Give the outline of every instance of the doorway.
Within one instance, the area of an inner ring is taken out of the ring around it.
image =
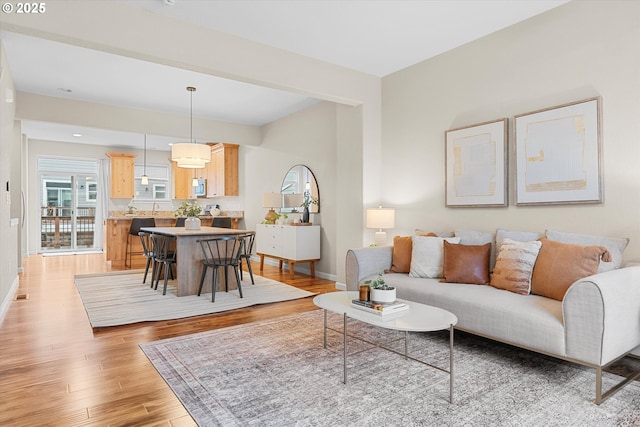
[[[69,173],[71,163],[79,162],[60,159],[47,159],[38,166],[47,166],[40,168],[40,249],[43,254],[59,252],[69,252],[93,250],[95,248],[96,216],[96,209],[98,197],[98,187],[96,165],[96,161],[83,163],[92,163],[92,167],[80,167],[81,172]],[[64,168],[68,172],[61,172]]]

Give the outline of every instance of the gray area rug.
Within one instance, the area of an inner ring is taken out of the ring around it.
[[[633,382],[599,406],[592,403],[595,387],[595,370],[462,333],[457,332],[454,350],[455,359],[454,404],[448,404],[449,376],[445,373],[378,348],[363,351],[368,345],[349,339],[348,385],[342,383],[342,334],[329,332],[327,349],[323,349],[322,310],[315,310],[308,313],[142,344],[142,349],[200,426],[553,426],[640,426],[640,383]],[[448,332],[410,334],[409,353],[443,368],[448,368]],[[369,339],[383,339],[397,336],[397,332],[383,330],[349,319],[349,330]],[[330,323],[338,330],[342,327],[341,315],[329,314]],[[607,388],[620,378],[606,373],[602,382]]]
[[[167,295],[162,295],[161,282],[157,290],[151,289],[148,284],[142,284],[143,271],[127,271],[75,276],[75,283],[93,328],[121,325],[149,321],[168,320],[214,313],[261,304],[304,298],[315,294],[277,281],[254,275],[255,285],[252,285],[247,273],[242,284],[244,298],[240,298],[237,290],[226,292],[216,292],[216,303],[211,303],[211,292],[199,295],[177,297],[175,281],[169,281]]]

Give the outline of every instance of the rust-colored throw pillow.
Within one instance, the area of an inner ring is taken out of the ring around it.
[[[394,236],[393,243],[392,266],[390,271],[397,273],[409,273],[411,264],[412,244],[412,236]]]
[[[609,251],[603,246],[581,246],[554,241],[546,238],[540,238],[542,244],[533,273],[532,280],[531,293],[562,301],[564,296],[568,289],[575,281],[597,273],[600,260],[606,261],[610,259]]]
[[[412,252],[412,236],[394,236],[393,243],[392,263],[391,272],[400,273],[409,273],[410,269]],[[436,235],[430,232],[422,235],[429,236],[434,236]]]
[[[532,274],[541,245],[541,241],[535,241],[521,242],[512,240],[504,237],[498,249],[498,253],[490,284],[494,287],[525,295],[530,293]]]
[[[443,278],[440,282],[475,284],[489,284],[490,279],[489,274],[489,265],[491,249],[491,243],[487,243],[483,245],[472,245],[452,244],[445,240],[443,243]]]

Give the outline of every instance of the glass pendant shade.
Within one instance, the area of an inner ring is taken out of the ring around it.
[[[148,185],[149,183],[148,177],[147,175],[143,175],[142,177],[141,175],[141,185]]]

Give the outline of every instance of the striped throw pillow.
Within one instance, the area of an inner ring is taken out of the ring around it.
[[[542,244],[540,241],[519,242],[505,238],[499,248],[496,262],[490,284],[494,287],[525,295],[529,295],[531,288],[531,282],[532,274],[536,260]]]

